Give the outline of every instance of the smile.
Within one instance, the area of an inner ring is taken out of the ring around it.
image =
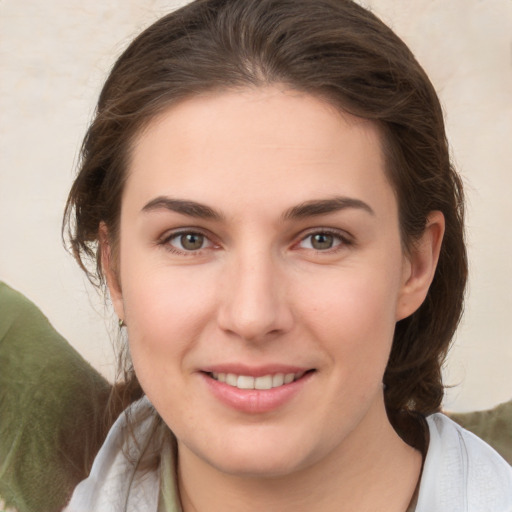
[[[271,374],[255,377],[247,375],[239,375],[231,373],[221,373],[213,372],[208,374],[215,380],[236,388],[244,390],[250,390],[254,389],[259,390],[267,390],[280,387],[293,382],[301,378],[306,372],[292,373],[281,373]]]

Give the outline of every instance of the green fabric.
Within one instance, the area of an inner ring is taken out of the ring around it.
[[[489,410],[466,413],[449,413],[450,417],[464,428],[472,432],[492,446],[508,463],[512,465],[512,399],[511,401],[501,404],[494,408]]]
[[[53,328],[40,310],[22,295],[0,282],[0,499],[20,512],[47,512],[61,510],[77,483],[88,474],[92,460],[104,439],[105,429],[103,416],[111,387]]]

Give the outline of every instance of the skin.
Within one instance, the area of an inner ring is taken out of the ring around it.
[[[152,403],[178,439],[180,490],[185,511],[238,510],[364,510],[405,511],[419,479],[422,456],[398,438],[386,416],[381,382],[390,352],[395,322],[413,313],[424,299],[433,276],[445,225],[439,211],[431,214],[424,235],[407,255],[400,240],[396,197],[385,175],[379,132],[372,123],[339,112],[318,98],[274,87],[207,94],[177,104],[153,121],[135,142],[122,204],[118,262],[110,261],[108,230],[102,225],[103,260],[116,313],[127,323],[131,355],[139,381]],[[241,411],[223,403],[211,391],[205,369],[230,363],[248,370],[279,364],[311,370],[297,392],[283,404],[266,412]],[[183,233],[195,233],[196,251],[183,246]],[[322,200],[323,214],[304,207]]]

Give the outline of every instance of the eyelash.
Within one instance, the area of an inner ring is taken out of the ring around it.
[[[316,228],[302,235],[298,241],[294,243],[292,247],[302,250],[311,250],[318,254],[333,254],[343,249],[354,245],[352,238],[344,232],[330,228]],[[168,251],[174,254],[185,256],[192,256],[200,254],[204,249],[215,248],[219,247],[211,240],[211,236],[197,229],[180,229],[182,230],[172,232],[160,240],[157,244],[162,246]],[[202,237],[210,244],[206,247],[202,247],[196,250],[179,249],[172,245],[170,242],[186,235],[193,235]],[[298,247],[305,241],[316,235],[322,235],[331,236],[338,242],[332,247],[324,250],[320,249],[315,249],[314,247],[304,248]]]

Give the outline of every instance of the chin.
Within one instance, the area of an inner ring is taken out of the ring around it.
[[[209,462],[211,466],[224,473],[245,478],[270,478],[283,477],[299,471],[312,464],[321,457],[315,449],[316,457],[305,449],[305,441],[298,443],[289,438],[285,440],[270,437],[264,438],[259,438],[248,435],[244,442],[236,442],[236,438],[231,439],[228,446],[219,447],[216,451],[202,454],[195,454]]]
[[[226,474],[243,478],[260,478],[258,479],[284,477],[302,469],[302,465],[297,462],[292,460],[288,457],[274,457],[270,460],[261,457],[257,458],[246,458],[238,456],[236,457],[227,457],[215,465],[216,469]]]

